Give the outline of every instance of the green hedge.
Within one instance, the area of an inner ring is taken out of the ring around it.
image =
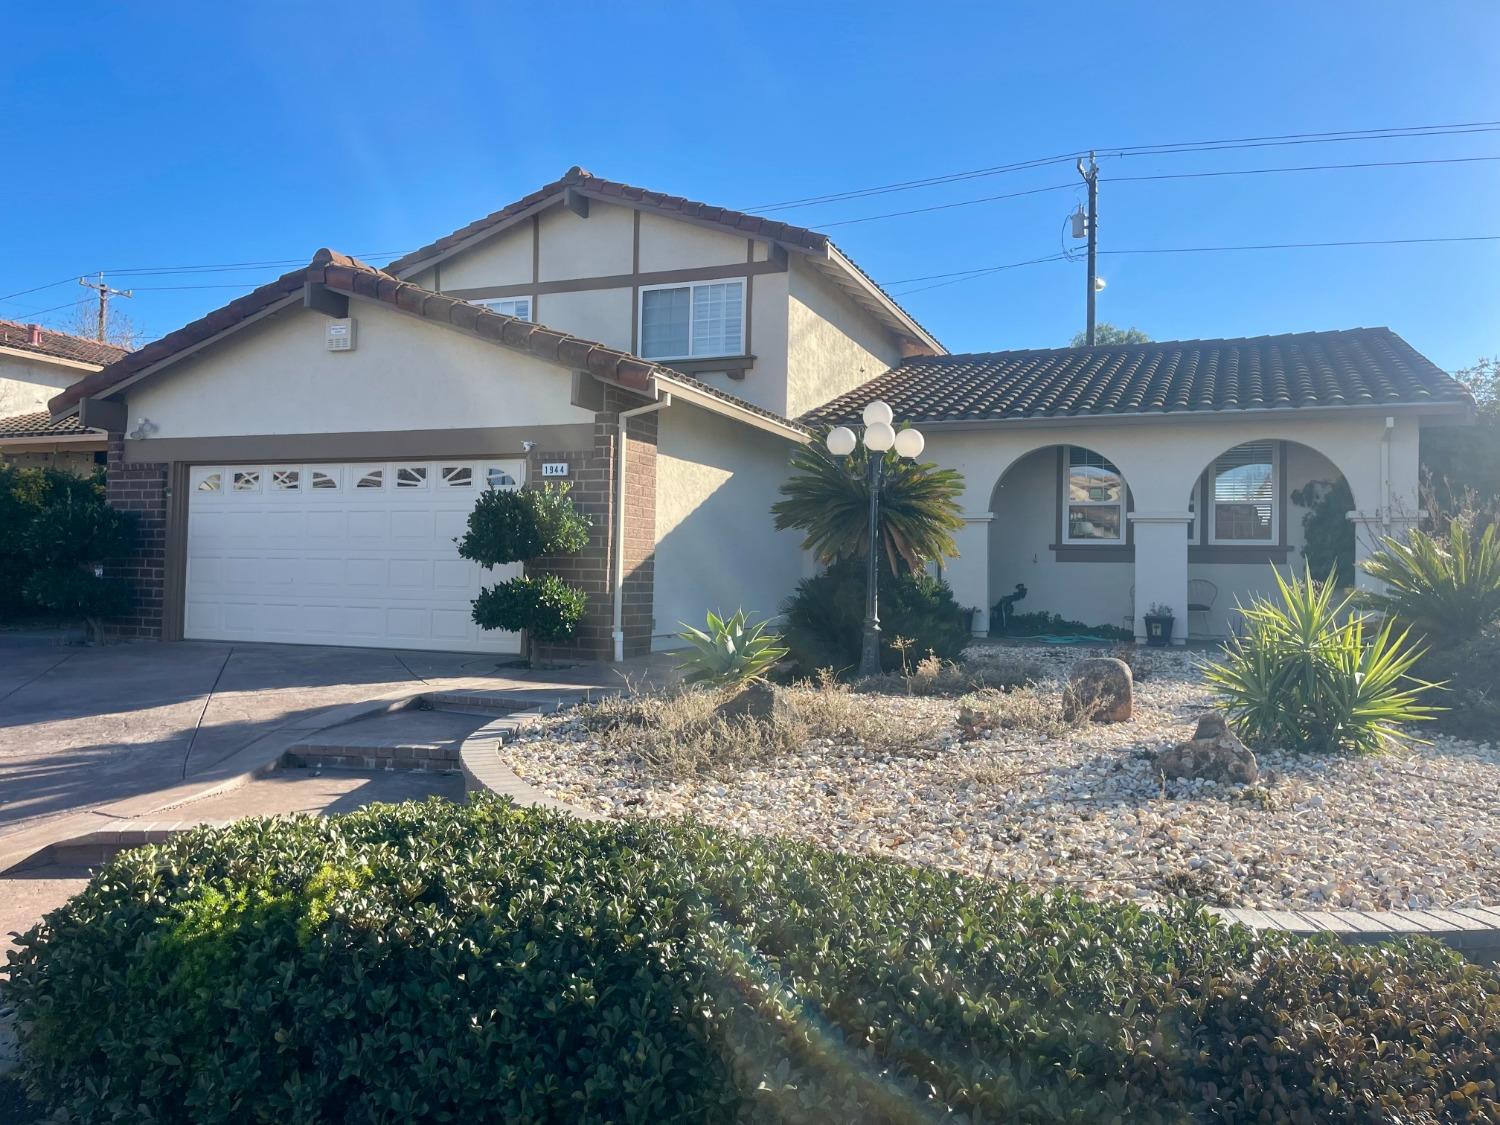
[[[248,821],[124,855],[22,942],[8,994],[19,1006],[29,1085],[85,1121],[195,1122],[619,1121],[976,1122],[1485,1120],[1500,1112],[1500,979],[1427,942],[1351,950],[1326,942],[1261,939],[1182,910],[1156,914],[1058,896],[1029,896],[990,882],[671,823],[590,824],[484,799],[476,804],[379,806],[341,818]]]

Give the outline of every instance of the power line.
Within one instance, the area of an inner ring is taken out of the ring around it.
[[[1227,245],[1115,249],[1099,249],[1098,254],[1127,255],[1227,252],[1372,246],[1485,242],[1500,241],[1500,234],[1491,235],[1341,240]],[[902,291],[892,296],[903,296],[976,278],[1022,266],[1069,259],[1063,253],[1023,261],[881,282],[887,288],[916,282],[944,279],[935,284]]]
[[[1126,146],[1094,146],[1099,156],[1167,155],[1206,151],[1376,140],[1402,139],[1500,131],[1500,121],[1480,121],[1439,125],[1300,133]],[[1058,163],[1071,162],[1089,150],[1080,149],[1051,156],[964,171],[770,203],[741,209],[751,213],[790,209],[899,191],[911,190],[963,180],[997,175]]]
[[[0,302],[9,301],[14,298],[37,292],[72,282],[80,275],[71,273],[69,276],[58,281],[19,291],[0,297]]]
[[[1337,163],[1294,166],[1280,166],[1244,169],[1227,169],[1177,173],[1165,173],[1112,177],[1104,181],[1111,184],[1149,181],[1222,177],[1335,170],[1350,170],[1427,165],[1444,165],[1500,161],[1500,154],[1463,157],[1414,159],[1410,160]],[[1022,191],[858,217],[819,224],[821,230],[879,220],[954,209],[1025,196],[1078,187],[1072,182]]]

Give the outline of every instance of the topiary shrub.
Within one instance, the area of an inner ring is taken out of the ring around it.
[[[469,516],[465,534],[455,540],[460,556],[488,567],[576,553],[587,545],[591,526],[589,517],[575,508],[570,497],[570,483],[564,482],[533,489],[488,489],[481,493]],[[560,641],[572,635],[587,608],[587,597],[583,590],[568,585],[555,575],[517,577],[485,589],[473,602],[473,620],[482,628],[522,632],[529,664],[535,641]]]
[[[851,559],[834,563],[823,573],[802,581],[783,608],[782,638],[800,675],[812,675],[825,668],[844,676],[858,666],[865,615],[866,581],[864,561]],[[878,579],[882,671],[902,669],[904,654],[892,644],[899,638],[910,643],[905,648],[917,660],[931,654],[942,660],[956,660],[971,641],[967,612],[957,603],[948,584],[925,573],[893,575],[887,568]]]
[[[249,820],[122,855],[18,944],[5,995],[16,1005],[28,1088],[79,1120],[210,1124],[222,1122],[971,1122],[1392,1121],[1491,1120],[1500,1112],[1500,978],[1427,941],[1358,948],[1253,933],[1183,909],[1150,912],[1063,895],[1029,896],[1003,884],[672,822],[585,823],[484,798],[472,805],[379,805],[344,817]]]

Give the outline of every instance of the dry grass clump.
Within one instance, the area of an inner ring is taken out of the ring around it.
[[[1034,683],[1041,675],[1040,666],[1034,661],[1010,654],[989,656],[982,661],[945,661],[930,653],[913,664],[907,663],[903,649],[903,669],[856,681],[855,690],[866,693],[904,694],[922,696],[958,696],[986,689],[1008,690]],[[899,638],[895,646],[902,648]]]
[[[653,770],[669,778],[710,773],[797,751],[814,739],[861,746],[878,752],[895,749],[906,741],[899,729],[853,697],[849,688],[826,677],[818,682],[776,687],[758,685],[748,690],[765,693],[767,704],[758,714],[724,714],[724,708],[736,698],[737,690],[690,689],[631,694],[608,698],[579,707],[575,714],[608,749],[634,755]]]
[[[1069,719],[1056,692],[1045,688],[1029,686],[1005,692],[989,689],[971,693],[959,700],[957,723],[965,739],[979,738],[994,730],[1018,731],[1050,739],[1057,738],[1092,721],[1092,713],[1084,710]]]

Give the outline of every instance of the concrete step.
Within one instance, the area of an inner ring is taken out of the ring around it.
[[[290,746],[282,759],[287,765],[317,767],[327,769],[391,769],[447,772],[457,770],[461,743],[486,722],[485,715],[408,708],[367,717],[319,731]]]
[[[574,701],[575,695],[555,692],[493,692],[476,690],[469,691],[429,692],[420,697],[420,704],[435,711],[473,715],[500,716],[522,711],[554,712]]]

